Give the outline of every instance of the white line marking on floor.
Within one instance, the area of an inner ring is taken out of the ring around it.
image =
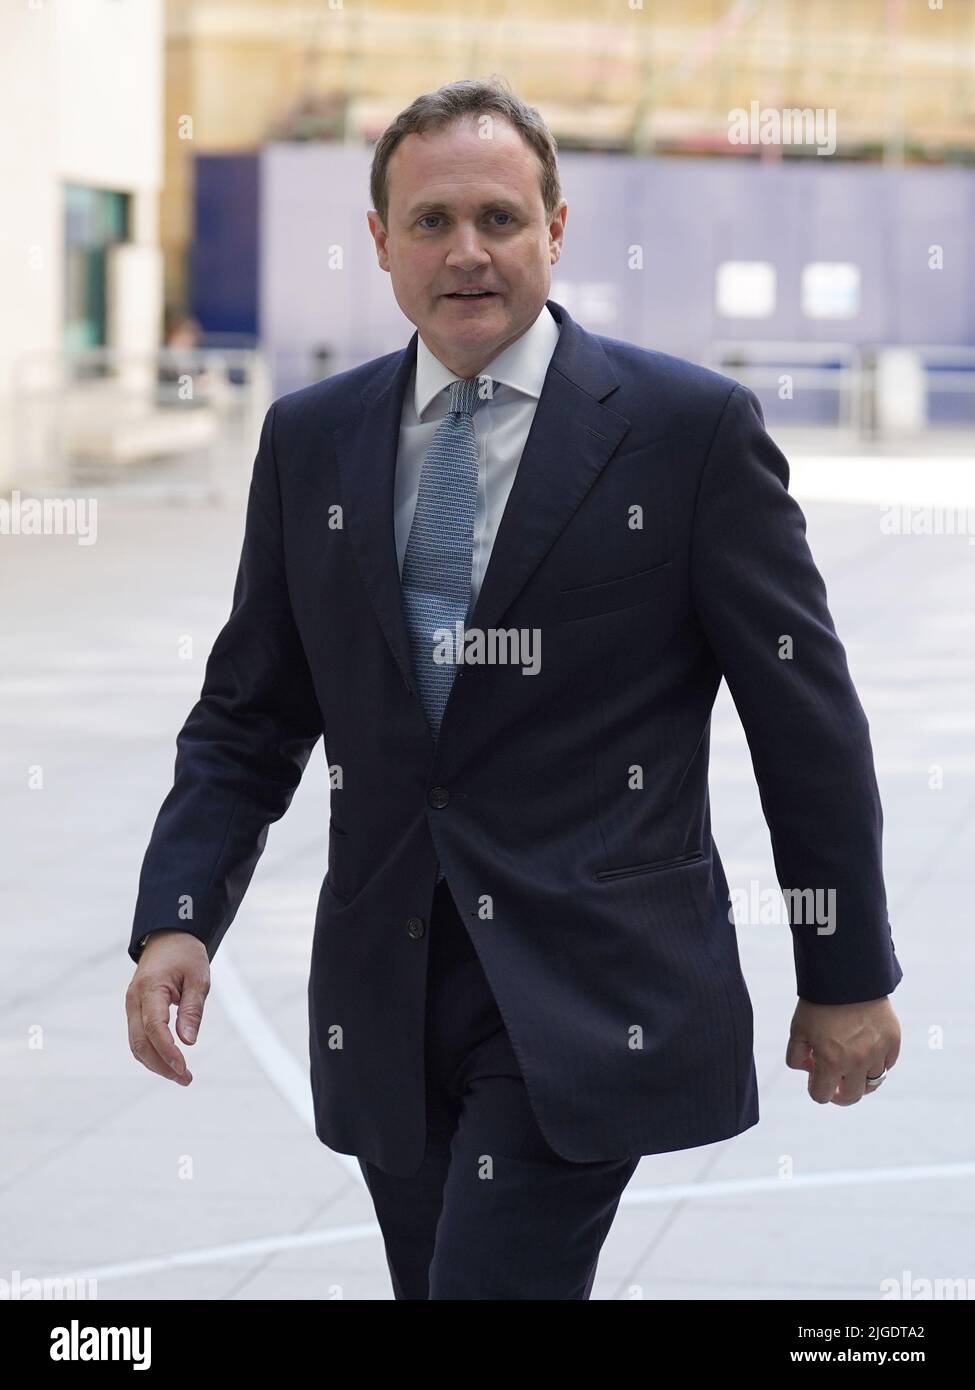
[[[970,1177],[975,1176],[975,1162],[960,1162],[951,1164],[923,1165],[881,1169],[875,1168],[831,1171],[796,1174],[789,1178],[769,1177],[671,1185],[666,1187],[625,1189],[621,1205],[637,1205],[663,1203],[689,1198],[733,1196],[737,1197],[753,1193],[775,1193],[852,1185],[869,1185]]]
[[[231,952],[222,944],[215,973],[219,982],[217,997],[243,1043],[250,1051],[271,1083],[320,1144],[316,1134],[309,1071],[301,1067],[272,1027],[237,968]],[[355,1155],[341,1154],[323,1145],[340,1166],[364,1188],[365,1182]]]
[[[696,1184],[675,1184],[651,1188],[626,1189],[620,1205],[664,1204],[687,1199],[738,1197],[756,1193],[790,1194],[802,1190],[850,1185],[867,1185],[975,1177],[975,1161],[947,1164],[881,1169],[840,1170],[797,1175],[789,1179],[771,1178],[742,1179]],[[196,1250],[109,1264],[59,1275],[40,1275],[36,1277],[69,1280],[95,1279],[102,1282],[174,1269],[229,1261],[299,1249],[307,1249],[375,1238],[381,1235],[378,1223],[356,1224],[309,1232],[254,1239]]]
[[[331,1229],[253,1239],[219,1246],[113,1263],[55,1276],[38,1275],[38,1279],[53,1278],[79,1281],[94,1279],[101,1282],[161,1272],[166,1270],[232,1261],[298,1249],[318,1247],[377,1237],[382,1234],[376,1222],[338,1226]]]

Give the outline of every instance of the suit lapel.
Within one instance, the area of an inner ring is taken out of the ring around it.
[[[415,684],[396,549],[394,519],[394,487],[402,404],[416,356],[417,332],[402,353],[396,355],[362,395],[363,412],[333,433],[341,486],[344,525],[364,583],[385,636],[409,689],[414,690]]]
[[[549,306],[562,325],[478,597],[467,627],[495,628],[584,498],[629,429],[630,422],[602,403],[619,385],[599,341],[575,323],[563,307],[549,300]],[[416,357],[416,332],[408,345],[363,391],[363,413],[335,431],[345,525],[360,571],[384,634],[409,688],[416,690],[396,552],[394,524],[394,481],[403,398]]]
[[[506,611],[564,528],[629,429],[629,421],[601,403],[619,384],[598,341],[574,322],[563,307],[548,301],[562,326],[492,550],[483,582],[467,626],[487,629],[499,625]]]

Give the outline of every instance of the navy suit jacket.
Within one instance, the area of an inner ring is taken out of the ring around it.
[[[212,958],[237,911],[273,823],[285,813],[314,746],[322,736],[332,784],[327,860],[315,919],[309,983],[310,1073],[318,1137],[404,1177],[418,1170],[424,1151],[423,1030],[429,919],[438,857],[497,1000],[544,1136],[566,1160],[593,1161],[693,1147],[739,1134],[759,1120],[750,999],[742,976],[725,873],[709,827],[709,717],[723,675],[744,726],[782,888],[835,893],[832,926],[789,919],[799,996],[825,1004],[884,997],[902,978],[892,943],[882,871],[882,816],[868,730],[779,450],[766,432],[758,399],[740,383],[686,361],[586,331],[552,300],[561,331],[469,627],[535,630],[542,657],[537,675],[503,663],[459,667],[436,744],[416,691],[394,542],[393,489],[401,407],[417,343],[277,399],[266,415],[256,456],[231,614],[213,644],[200,696],[178,736],[174,783],[161,806],[143,863],[129,953],[148,930],[175,926],[197,935]]]

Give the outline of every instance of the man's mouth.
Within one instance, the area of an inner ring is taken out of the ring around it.
[[[472,291],[454,292],[443,296],[452,299],[484,299],[492,297],[496,297],[496,292],[486,291]]]

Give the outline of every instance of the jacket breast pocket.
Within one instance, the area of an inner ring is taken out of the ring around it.
[[[663,560],[654,565],[623,576],[586,583],[561,587],[553,598],[550,611],[545,614],[549,621],[557,623],[568,622],[597,617],[659,599],[665,589],[672,562]]]

